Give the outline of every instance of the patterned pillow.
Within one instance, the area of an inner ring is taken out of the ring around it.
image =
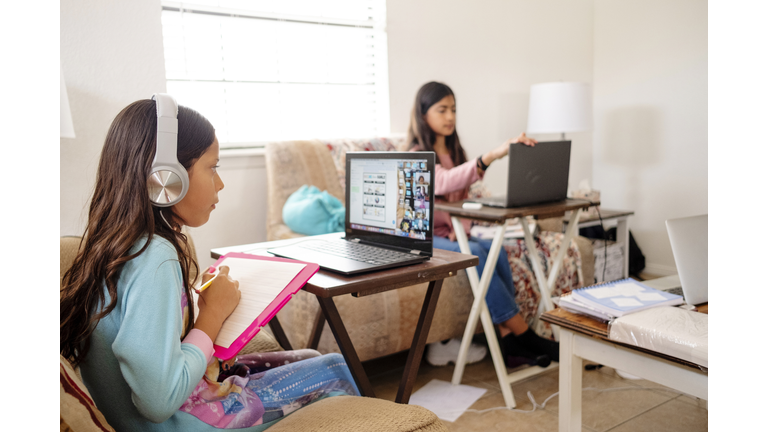
[[[350,151],[394,151],[405,142],[405,137],[378,137],[380,138],[360,139],[345,139],[329,140],[321,141],[328,147],[334,162],[342,189],[344,192],[345,185],[346,153]]]
[[[85,432],[98,431],[114,432],[113,428],[109,425],[103,415],[95,405],[87,389],[80,378],[66,359],[60,355],[60,415],[61,431]]]

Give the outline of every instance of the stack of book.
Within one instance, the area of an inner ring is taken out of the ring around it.
[[[683,297],[649,287],[634,279],[628,278],[577,289],[567,294],[552,299],[558,306],[569,312],[585,315],[606,322],[618,317],[655,307],[679,305],[683,303]]]

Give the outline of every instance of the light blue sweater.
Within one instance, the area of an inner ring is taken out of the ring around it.
[[[181,343],[180,339],[184,328],[182,313],[182,274],[176,251],[168,241],[156,236],[146,251],[123,266],[118,283],[116,308],[99,322],[91,337],[91,348],[81,366],[83,381],[110,425],[119,431],[220,431],[189,414],[178,410],[204,375],[206,368],[206,357],[201,349],[190,343]],[[140,250],[147,238],[142,238],[132,247],[131,254]],[[250,431],[261,431],[272,423],[246,429]]]

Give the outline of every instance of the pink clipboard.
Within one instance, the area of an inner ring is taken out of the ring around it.
[[[224,347],[214,344],[214,356],[222,360],[228,360],[235,356],[274,316],[307,282],[320,269],[317,264],[281,258],[261,256],[236,252],[229,252],[218,259],[214,265],[215,268],[222,264],[228,257],[282,262],[299,263],[306,265],[294,278],[253,322],[229,347]]]

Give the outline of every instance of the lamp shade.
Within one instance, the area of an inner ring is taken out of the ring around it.
[[[531,86],[528,118],[527,133],[559,133],[584,131],[592,129],[591,87],[585,83],[568,82],[538,83]]]
[[[65,138],[75,138],[75,134],[72,119],[65,82],[63,76],[63,71],[60,66],[60,137]]]

